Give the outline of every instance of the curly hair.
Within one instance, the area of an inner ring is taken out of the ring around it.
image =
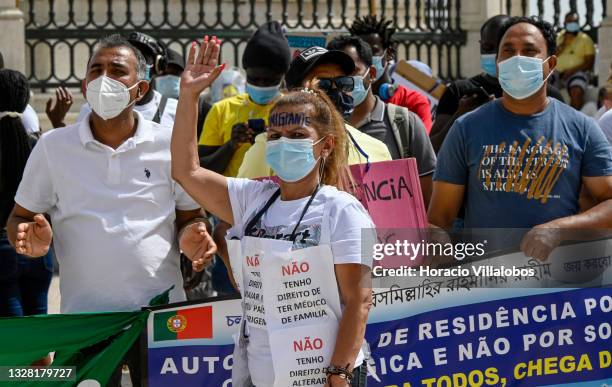
[[[520,23],[527,23],[532,25],[539,29],[545,40],[547,47],[547,52],[548,56],[553,55],[556,50],[556,35],[553,25],[535,16],[530,17],[516,16],[507,20],[502,26],[499,31],[497,39],[497,48],[499,50],[502,39],[508,30],[513,26]]]
[[[383,48],[386,49],[392,46],[394,42],[392,38],[396,31],[392,20],[388,20],[382,17],[379,20],[376,15],[368,15],[360,18],[357,18],[349,29],[350,35],[360,36],[372,34],[378,34],[382,40]]]
[[[295,89],[284,95],[278,100],[270,112],[270,117],[279,108],[287,106],[300,106],[304,107],[308,105],[312,107],[314,111],[311,121],[320,138],[327,136],[333,136],[335,140],[334,148],[325,161],[322,179],[323,184],[334,186],[340,190],[348,191],[353,185],[352,179],[348,165],[349,140],[345,129],[344,122],[333,103],[324,91],[316,87],[316,80],[310,84],[308,89]]]

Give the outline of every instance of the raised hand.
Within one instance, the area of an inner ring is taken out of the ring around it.
[[[206,226],[203,222],[198,222],[187,225],[180,236],[179,245],[181,250],[192,262],[193,270],[198,272],[203,270],[212,260],[217,251],[217,247],[213,239],[207,231]]]
[[[16,238],[15,247],[17,253],[31,257],[40,257],[47,254],[52,240],[53,233],[50,224],[42,214],[36,214],[33,222],[21,223],[18,225]]]
[[[218,66],[218,62],[220,50],[220,42],[215,35],[210,39],[206,35],[196,54],[197,45],[194,41],[189,50],[188,56],[185,69],[181,77],[181,87],[180,85],[181,94],[186,94],[191,97],[195,96],[199,97],[200,93],[210,86],[223,70],[225,68],[225,64]]]
[[[46,104],[46,114],[54,128],[62,127],[65,126],[64,118],[69,110],[73,103],[73,96],[67,89],[63,87],[58,87],[55,92],[56,96],[55,103],[53,103],[53,97],[49,98]]]

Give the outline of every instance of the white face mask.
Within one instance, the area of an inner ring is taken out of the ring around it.
[[[125,84],[103,75],[87,84],[86,98],[93,111],[104,120],[108,120],[116,117],[130,105],[130,95],[129,91],[140,83],[138,82],[129,88],[124,85]],[[136,103],[135,99],[132,103]]]

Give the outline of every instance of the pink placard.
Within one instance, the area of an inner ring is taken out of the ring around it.
[[[404,228],[421,229],[427,227],[427,221],[416,162],[414,158],[405,159],[372,163],[368,167],[364,164],[351,166],[351,171],[358,187],[354,193],[366,208],[378,228]]]
[[[371,163],[368,168],[365,164],[350,166],[357,188],[354,193],[368,211],[376,226],[378,242],[387,244],[399,242],[404,244],[404,241],[414,243],[427,238],[424,231],[428,226],[420,184],[416,160],[415,158]],[[422,264],[423,258],[419,255],[413,256],[409,259],[403,256],[385,256],[383,260],[374,262],[374,264],[387,268],[397,268],[403,266],[417,266]]]

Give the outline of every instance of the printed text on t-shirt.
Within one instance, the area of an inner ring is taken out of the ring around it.
[[[553,145],[552,140],[545,141],[545,137],[541,136],[532,146],[532,139],[528,137],[522,145],[515,141],[509,145],[504,142],[494,145],[484,145],[478,173],[479,178],[485,191],[502,192],[512,192],[522,194],[527,194],[528,199],[540,200],[543,205],[552,197],[550,193],[562,174],[569,164],[569,154],[567,146],[558,142]]]

